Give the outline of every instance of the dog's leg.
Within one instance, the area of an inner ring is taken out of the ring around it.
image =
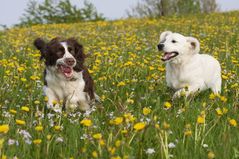
[[[90,106],[88,102],[86,101],[80,101],[78,102],[79,106],[79,109],[82,111],[86,111],[90,109]]]
[[[45,95],[46,95],[48,99],[47,104],[47,108],[50,109],[58,110],[59,109],[60,111],[60,107],[58,99],[55,94],[49,87],[45,86],[44,85],[43,90]]]
[[[66,109],[69,110],[76,110],[74,109],[78,108],[83,111],[85,111],[89,109],[90,109],[89,100],[85,92],[79,93],[80,92],[76,93],[74,92],[72,95],[68,96],[66,103]]]
[[[212,90],[214,94],[220,94],[221,90],[221,85],[222,81],[221,78],[218,78],[215,83],[214,82],[211,88],[211,90]]]
[[[197,83],[190,85],[186,88],[183,88],[175,92],[174,96],[173,94],[173,99],[177,98],[184,95],[184,96],[188,97],[189,95],[194,93],[197,92],[198,92],[204,89],[205,87],[203,82],[197,82]]]

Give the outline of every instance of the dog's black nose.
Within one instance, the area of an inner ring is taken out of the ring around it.
[[[63,61],[69,66],[70,66],[74,65],[75,61],[73,58],[67,58]]]
[[[161,43],[157,45],[159,51],[162,51],[164,46],[165,45]]]

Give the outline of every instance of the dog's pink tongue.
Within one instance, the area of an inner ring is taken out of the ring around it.
[[[65,66],[61,66],[62,73],[68,78],[70,78],[72,75],[72,68]]]
[[[62,67],[63,72],[66,73],[71,73],[71,68],[69,67]]]
[[[165,53],[163,57],[162,56],[162,60],[166,60],[170,59],[171,55],[171,53]]]

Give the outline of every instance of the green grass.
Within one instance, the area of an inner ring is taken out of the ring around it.
[[[21,158],[117,158],[141,159],[166,158],[189,159],[214,158],[230,159],[239,158],[239,137],[238,128],[239,115],[238,111],[239,105],[238,97],[239,91],[239,79],[238,74],[239,64],[238,59],[239,55],[239,12],[181,17],[172,17],[152,20],[144,19],[134,20],[136,19],[107,22],[95,22],[70,24],[40,25],[27,28],[13,28],[0,34],[0,77],[1,81],[0,88],[0,125],[7,124],[10,130],[6,133],[0,132],[0,156],[10,158],[16,157]],[[57,36],[66,37],[77,37],[80,43],[84,45],[86,53],[92,53],[86,63],[95,82],[96,93],[102,98],[102,104],[98,104],[90,114],[77,112],[58,114],[46,109],[42,88],[43,84],[42,75],[44,64],[39,59],[39,53],[33,46],[33,40],[38,37],[49,40]],[[213,55],[221,62],[223,77],[222,96],[213,98],[210,89],[188,99],[181,98],[175,101],[171,100],[174,92],[166,86],[164,65],[160,59],[161,54],[156,48],[159,38],[159,34],[166,30],[170,30],[198,38],[201,45],[201,51]],[[133,126],[140,122],[146,124],[142,130],[136,131]],[[92,120],[92,125],[88,127],[79,123],[84,119]],[[31,136],[28,140],[19,132],[27,131]],[[25,125],[17,125],[15,119],[25,120]],[[41,139],[41,144],[25,143],[29,140],[31,142],[37,139]],[[197,122],[199,116],[205,117],[205,122],[201,124]],[[93,135],[101,132],[102,139],[95,139]],[[31,108],[29,112],[22,111],[22,105]],[[148,108],[152,111],[147,115],[143,112],[143,108]],[[42,131],[34,130],[37,125],[44,127]],[[168,109],[165,108],[165,102],[169,102],[172,106]],[[113,120],[118,117],[124,121],[117,123]],[[149,148],[153,149],[155,152],[151,154],[146,153]],[[15,140],[15,144],[9,145],[9,139]],[[55,126],[61,126],[60,130],[56,130]],[[176,145],[172,149],[167,145]],[[216,109],[222,111],[221,116]],[[63,142],[58,141],[63,138]]]

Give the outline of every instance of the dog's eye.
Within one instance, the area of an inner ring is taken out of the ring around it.
[[[172,43],[176,43],[176,41],[174,40],[172,40]]]
[[[62,47],[60,47],[59,50],[60,52],[64,52],[66,50]]]
[[[68,47],[68,51],[71,52],[72,52],[73,49],[70,47]]]

